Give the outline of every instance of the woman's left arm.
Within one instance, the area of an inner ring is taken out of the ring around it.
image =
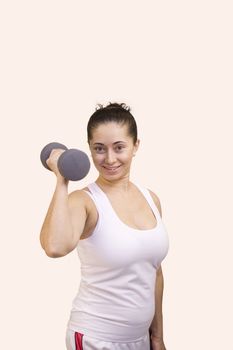
[[[163,294],[164,282],[162,270],[162,269],[161,265],[157,270],[156,275],[155,296],[155,313],[154,317],[150,326],[151,342],[152,342],[153,350],[166,350],[163,339],[163,321],[162,304]]]
[[[150,332],[152,349],[155,350],[166,350],[163,339],[163,320],[162,305],[163,297],[164,281],[162,269],[161,264],[160,267],[156,270],[155,299],[155,314],[151,324],[149,328]],[[162,212],[160,200],[156,194],[150,190],[149,190],[153,199],[154,202],[158,209],[160,213],[161,218],[162,216]]]

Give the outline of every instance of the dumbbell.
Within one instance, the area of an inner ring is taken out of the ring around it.
[[[53,149],[61,149],[66,150],[58,158],[57,166],[59,171],[62,176],[68,180],[75,181],[80,180],[85,177],[88,173],[90,169],[90,162],[88,157],[86,153],[80,150],[76,149],[69,149],[64,145],[60,143],[56,142],[51,142],[45,146],[42,150],[40,154],[40,159],[44,167],[51,170],[46,162],[50,155]]]

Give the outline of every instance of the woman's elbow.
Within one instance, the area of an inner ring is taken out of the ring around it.
[[[62,253],[57,250],[52,248],[45,247],[43,248],[44,250],[46,255],[51,258],[58,258],[63,256],[67,254],[60,254]]]
[[[70,253],[73,249],[70,249],[66,248],[66,249],[63,247],[57,248],[59,247],[48,247],[44,249],[47,256],[51,258],[56,258],[63,257]]]

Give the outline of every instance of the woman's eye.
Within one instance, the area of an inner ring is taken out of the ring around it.
[[[104,149],[101,147],[95,147],[94,150],[98,152],[100,152]]]
[[[123,146],[117,146],[117,150],[122,150],[123,148]]]

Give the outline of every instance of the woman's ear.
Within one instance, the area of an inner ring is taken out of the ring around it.
[[[138,138],[134,146],[134,149],[133,156],[135,156],[140,144],[140,140]]]

